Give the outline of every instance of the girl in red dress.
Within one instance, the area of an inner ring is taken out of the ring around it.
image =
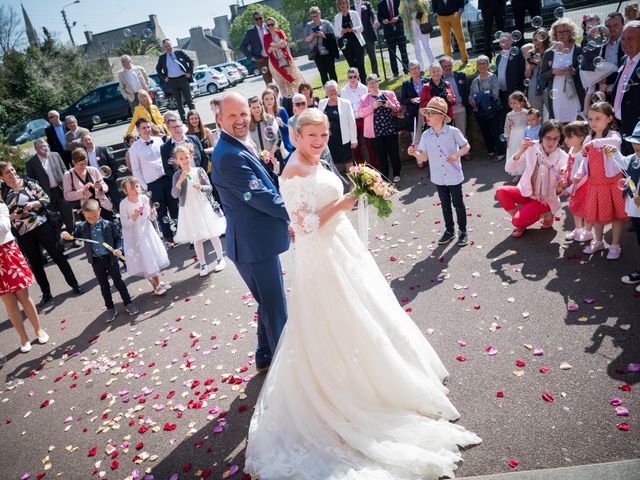
[[[28,286],[34,282],[32,273],[11,233],[11,226],[9,210],[5,203],[0,200],[0,297],[4,303],[10,320],[20,337],[20,351],[25,353],[31,350],[31,344],[24,327],[22,314],[19,307],[21,303],[25,314],[30,321],[40,343],[45,344],[50,337],[41,327],[35,306],[29,294]]]
[[[586,209],[586,221],[594,224],[595,238],[582,252],[589,255],[605,249],[603,237],[605,225],[612,224],[612,241],[606,259],[614,260],[619,258],[621,253],[620,240],[623,229],[623,222],[628,218],[625,211],[625,202],[618,184],[623,176],[613,159],[604,154],[603,145],[612,145],[619,149],[622,141],[620,135],[615,131],[617,127],[612,106],[605,101],[592,104],[588,112],[588,120],[591,131],[591,135],[585,139],[583,147],[586,156],[585,169],[589,179],[589,184]]]

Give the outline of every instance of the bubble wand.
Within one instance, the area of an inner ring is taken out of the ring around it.
[[[101,242],[90,239],[75,237],[71,235],[68,235],[67,239],[70,240],[76,240],[84,242],[87,242],[99,245],[101,245],[107,250],[115,256],[115,253],[116,249],[115,249],[111,246],[105,242]],[[119,255],[118,259],[124,263],[126,262],[126,259],[124,255]]]

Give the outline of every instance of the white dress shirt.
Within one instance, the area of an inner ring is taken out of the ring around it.
[[[357,88],[353,90],[348,82],[343,88],[340,93],[340,97],[344,99],[349,101],[351,104],[356,118],[361,118],[356,114],[360,106],[360,101],[362,97],[368,93],[367,87],[359,82]]]
[[[262,53],[260,54],[264,57],[268,56],[264,46],[265,45],[264,41],[264,37],[266,33],[266,30],[264,26],[261,28],[256,25],[256,28],[258,32],[262,49]]]
[[[153,143],[148,144],[141,137],[134,143],[129,150],[129,154],[133,176],[138,179],[142,186],[146,189],[149,184],[165,175],[160,149],[163,143],[161,138],[152,136],[149,141]]]
[[[100,167],[99,163],[98,162],[95,149],[91,150],[92,151],[87,150],[88,162],[89,166],[91,166],[99,169]]]
[[[132,91],[136,93],[143,88],[142,82],[140,80],[137,73],[133,68],[129,69],[124,68],[124,73],[128,84]]]
[[[498,54],[503,56],[502,57],[498,65],[496,74],[498,79],[499,88],[502,92],[507,90],[507,85],[506,72],[509,59],[510,55],[509,50],[507,50],[507,55],[503,54],[504,50]]]
[[[618,55],[619,48],[620,44],[620,38],[618,38],[613,44],[609,43],[605,46],[604,51],[604,55],[605,61],[614,65],[619,66]]]
[[[49,184],[50,188],[54,188],[58,186],[54,176],[53,175],[49,157],[43,158],[38,155],[38,157],[44,169],[48,176],[49,180]]]

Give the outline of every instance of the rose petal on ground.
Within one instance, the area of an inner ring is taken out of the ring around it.
[[[630,426],[626,423],[622,422],[622,423],[617,424],[617,428],[620,430],[624,431],[628,431],[630,430]]]
[[[623,407],[619,407],[615,409],[617,417],[618,416],[627,416],[629,415],[629,411],[627,408]]]
[[[554,399],[549,393],[545,392],[543,392],[542,395],[542,397],[546,402],[551,403],[555,400]]]
[[[618,387],[621,391],[630,392],[631,390],[631,385],[629,384],[623,384]]]
[[[545,367],[541,367],[539,370],[541,373],[546,374],[549,370],[549,368]]]
[[[88,452],[87,456],[92,457],[96,455],[97,451],[97,447],[92,447]]]
[[[572,365],[566,362],[562,362],[559,368],[562,370],[569,370],[573,368]]]
[[[633,363],[629,363],[627,366],[627,371],[634,373],[640,372],[640,364]]]
[[[535,349],[534,349],[532,354],[535,356],[543,356],[544,354],[544,353],[543,349],[539,348]]]
[[[610,405],[614,406],[618,406],[622,404],[622,400],[619,398],[614,398],[610,401]]]
[[[567,306],[567,310],[570,311],[577,311],[579,308],[580,307],[576,304],[571,304]]]
[[[498,398],[502,398],[504,397],[504,393],[502,391],[498,391],[496,394],[496,395]]]
[[[467,357],[462,355],[458,355],[456,358],[457,361],[464,362],[467,360]]]
[[[508,464],[510,467],[515,469],[516,468],[519,466],[519,461],[516,459],[510,459],[508,462]]]
[[[525,362],[519,359],[518,358],[515,362],[518,367],[523,367],[527,364]]]

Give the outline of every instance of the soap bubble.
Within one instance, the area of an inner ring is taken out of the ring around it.
[[[152,206],[153,206],[154,209],[156,209],[160,208],[160,203],[158,202],[154,202]]]
[[[584,60],[584,56],[583,55],[579,55],[577,58],[577,63],[581,65],[582,64]]]
[[[597,48],[605,46],[609,42],[610,34],[608,28],[603,25],[597,25],[588,30],[587,39],[589,44]]]
[[[495,32],[494,36],[495,40],[499,40],[500,38],[503,34],[503,32],[499,30]]]
[[[493,73],[497,70],[497,69],[496,65],[492,63],[491,65],[490,63],[488,70]]]
[[[92,118],[92,123],[95,125],[97,125],[101,123],[101,119],[100,116],[96,115],[95,114]]]
[[[269,71],[268,67],[265,66],[261,68],[261,72],[264,74],[270,73],[269,72]]]
[[[117,170],[119,174],[120,173],[126,173],[127,171],[127,166],[125,165],[120,165]]]
[[[548,33],[546,29],[542,28],[540,28],[535,33],[533,38],[539,41],[544,42],[548,37]]]
[[[142,35],[145,39],[149,39],[153,37],[153,30],[150,28],[145,28],[142,33]]]
[[[554,11],[554,17],[557,19],[559,19],[563,17],[565,12],[565,8],[563,7],[557,7]]]
[[[131,29],[127,28],[126,27],[123,31],[123,36],[127,38],[131,36],[132,33]]]
[[[249,192],[245,192],[243,196],[244,200],[248,202],[249,201],[251,200],[252,196],[253,195]]]
[[[617,181],[617,188],[622,191],[623,190],[627,187],[628,183],[627,178],[623,177]]]
[[[506,142],[506,138],[507,139],[505,135],[506,134],[501,134],[500,137],[500,141],[502,142]]]
[[[515,57],[516,56],[518,55],[520,51],[519,47],[515,46],[513,46],[510,51],[510,54]]]
[[[556,89],[551,89],[548,94],[550,99],[556,99],[558,96],[558,90]]]
[[[622,91],[625,93],[629,91],[631,87],[631,84],[629,82],[625,82],[622,87]]]
[[[169,224],[171,220],[170,219],[168,216],[165,216],[162,218],[162,222],[166,224]]]
[[[518,30],[516,30],[511,33],[511,37],[514,42],[519,42],[522,38],[522,33]]]
[[[252,190],[256,190],[260,188],[260,181],[255,179],[254,179],[249,182],[249,188]]]
[[[277,135],[278,131],[277,132],[277,127],[271,126],[267,126],[264,130],[264,136],[265,140],[273,142],[277,139]]]
[[[530,79],[524,79],[523,84],[526,88],[527,87],[530,85]]]
[[[593,65],[597,68],[603,66],[604,59],[602,57],[598,56],[593,59]]]
[[[543,18],[540,16],[536,16],[532,18],[531,23],[532,27],[537,29],[538,28],[542,27],[542,26],[544,23]]]
[[[101,175],[102,173],[103,178],[108,178],[112,175],[112,171],[110,167],[106,165],[104,165],[99,168]]]
[[[538,63],[540,62],[542,57],[540,53],[535,53],[532,58],[533,58],[534,61]]]

